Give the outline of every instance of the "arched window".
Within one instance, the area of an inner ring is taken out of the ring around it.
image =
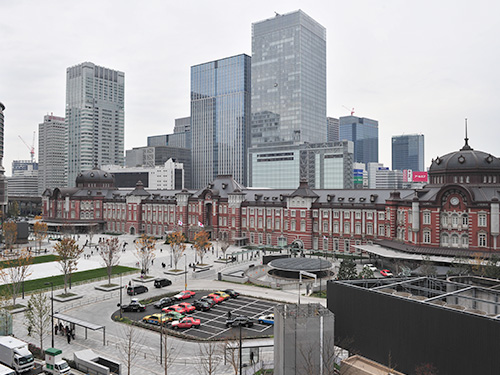
[[[462,247],[467,248],[469,244],[468,236],[466,235],[464,235],[461,237]]]
[[[447,226],[448,224],[448,215],[447,213],[443,213],[441,217],[441,222],[443,226]]]
[[[443,233],[441,236],[441,245],[444,246],[448,246],[449,241],[449,237],[447,233]]]
[[[483,232],[478,234],[478,246],[481,247],[486,247],[487,245],[487,240],[486,233]]]
[[[423,232],[423,242],[427,244],[431,242],[431,232],[427,230]]]
[[[453,234],[451,237],[451,246],[456,247],[460,246],[459,245],[459,236],[457,234]]]
[[[453,227],[457,227],[458,225],[458,223],[459,219],[458,214],[452,214],[451,220],[452,218],[452,223]]]
[[[467,226],[468,224],[468,216],[467,214],[463,214],[462,217],[462,224],[463,226]]]

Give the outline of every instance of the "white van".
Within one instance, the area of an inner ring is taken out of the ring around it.
[[[16,375],[16,372],[10,368],[1,364],[0,365],[0,375]]]

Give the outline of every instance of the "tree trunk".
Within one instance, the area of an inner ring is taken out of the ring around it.
[[[68,278],[68,274],[67,271],[64,275],[64,293],[67,294],[67,288]]]

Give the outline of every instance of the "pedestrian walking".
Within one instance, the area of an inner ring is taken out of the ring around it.
[[[55,324],[54,331],[55,331],[55,335],[59,334],[58,333],[58,326],[59,325]]]
[[[71,336],[69,332],[66,334],[67,338],[67,343],[70,344],[71,340]]]

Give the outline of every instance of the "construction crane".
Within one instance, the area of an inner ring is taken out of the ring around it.
[[[353,116],[354,112],[355,114],[354,108],[350,109],[347,107],[343,105],[342,107],[348,110],[349,112],[350,110],[350,115]]]
[[[26,146],[29,150],[31,159],[32,164],[33,163],[35,158],[35,149],[34,147],[35,143],[35,139],[36,133],[34,130],[33,135],[32,145],[31,146],[27,144],[21,136],[19,134],[18,136],[21,140]]]

